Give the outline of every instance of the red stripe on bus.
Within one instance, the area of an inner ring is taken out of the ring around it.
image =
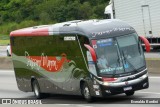
[[[10,33],[10,36],[48,36],[49,35],[48,28],[38,28],[36,29],[30,28],[26,29],[24,29],[13,31]]]

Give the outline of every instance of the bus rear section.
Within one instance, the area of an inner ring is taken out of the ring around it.
[[[77,95],[81,95],[80,86],[80,82],[81,78],[84,78],[84,76],[88,75],[86,67],[79,44],[76,38],[76,35],[66,36],[59,35],[49,36],[25,36],[21,35],[23,36],[15,36],[11,37],[12,55],[12,56],[14,68],[18,88],[22,91],[27,92],[34,92],[37,98],[41,98],[45,97],[46,93],[60,94]],[[70,39],[72,38],[73,40]]]
[[[42,98],[48,93],[64,94],[73,95],[82,95],[88,102],[92,101],[93,97],[105,97],[110,95],[114,95],[124,93],[128,96],[133,95],[135,91],[148,88],[149,86],[146,64],[144,54],[142,48],[140,44],[140,40],[144,41],[147,51],[151,49],[148,40],[144,37],[139,37],[134,29],[130,26],[124,22],[119,20],[89,20],[87,21],[73,21],[61,23],[49,26],[44,26],[34,27],[13,31],[10,35],[12,52],[12,56],[15,73],[16,78],[18,87],[21,91],[30,92],[34,91],[36,98]]]

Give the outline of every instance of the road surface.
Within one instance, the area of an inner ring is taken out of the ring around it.
[[[6,49],[7,46],[0,46],[0,56],[2,57],[7,56]]]
[[[48,102],[53,103],[55,107],[63,107],[61,106],[68,107],[97,107],[101,106],[102,107],[108,104],[112,107],[112,106],[116,106],[113,104],[119,104],[117,105],[121,107],[125,107],[124,103],[125,104],[127,99],[122,99],[126,97],[124,94],[120,94],[120,95],[113,96],[103,99],[99,99],[95,102],[91,104],[87,104],[85,100],[80,96],[76,96],[58,95],[52,95],[44,100],[44,102]],[[34,99],[34,94],[31,92],[26,93],[18,90],[16,82],[15,77],[13,70],[0,70],[0,98],[29,98]],[[160,75],[149,74],[149,79],[150,85],[149,89],[141,90],[142,91],[137,91],[134,96],[128,97],[126,98],[129,98],[135,100],[141,98],[160,98]],[[153,106],[156,107],[154,106],[158,107],[160,105],[158,104],[157,104]],[[131,106],[136,106],[136,104],[131,105],[130,103]],[[147,105],[145,105],[145,106],[149,106]],[[118,105],[121,104],[123,105]],[[38,107],[40,107],[39,105]]]

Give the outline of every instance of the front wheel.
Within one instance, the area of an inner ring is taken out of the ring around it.
[[[88,102],[92,102],[93,100],[93,98],[92,98],[90,90],[88,85],[86,84],[88,83],[84,83],[83,86],[82,90],[82,94],[86,101]]]
[[[134,95],[135,92],[133,91],[127,91],[129,92],[125,92],[126,96],[130,96]]]

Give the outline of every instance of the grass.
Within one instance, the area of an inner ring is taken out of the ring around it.
[[[7,35],[0,34],[0,45],[6,45],[10,43],[9,36]]]
[[[0,46],[2,46],[10,44],[10,40],[9,39],[7,40],[0,40]]]

